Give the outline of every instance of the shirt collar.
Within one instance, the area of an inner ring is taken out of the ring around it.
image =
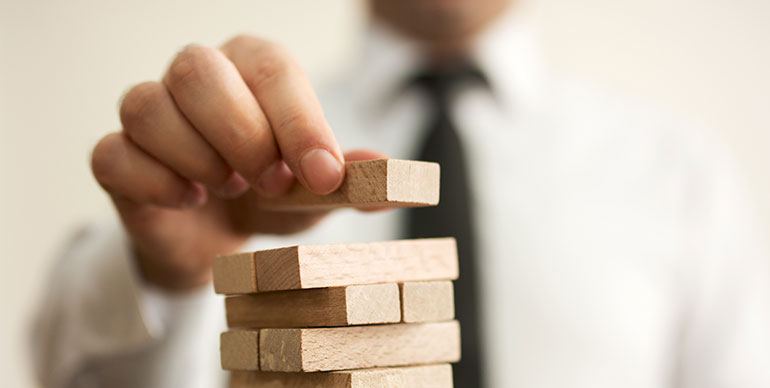
[[[523,8],[513,7],[482,34],[474,48],[474,58],[479,66],[484,72],[495,95],[503,106],[511,111],[523,107],[532,107],[540,102],[544,86],[545,65],[542,60],[534,29],[531,24],[531,15]]]
[[[530,106],[539,102],[543,86],[543,67],[529,15],[526,11],[513,7],[480,35],[472,51],[473,59],[485,75],[495,96],[504,107],[512,109],[524,106]],[[375,21],[367,28],[363,52],[349,79],[355,99],[361,108],[374,111],[388,105],[394,97],[403,90],[406,80],[423,66],[425,62],[419,43],[402,35],[380,22]]]

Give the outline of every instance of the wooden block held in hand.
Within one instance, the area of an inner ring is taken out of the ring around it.
[[[310,372],[438,363],[458,361],[460,356],[460,339],[459,324],[455,321],[448,322],[321,328],[293,329],[261,329],[259,338],[260,370],[280,372]],[[223,352],[229,351],[223,347]]]
[[[261,199],[258,205],[261,209],[286,211],[295,210],[326,209],[340,207],[372,208],[377,207],[405,207],[436,206],[439,200],[440,168],[437,163],[391,159],[346,162],[346,178],[337,191],[327,195],[317,195],[312,193],[298,182],[284,195],[278,197]]]
[[[319,327],[391,323],[399,322],[401,318],[399,287],[393,283],[300,290],[282,291],[227,297],[226,302],[227,319],[229,327],[262,328]]]
[[[400,288],[402,311],[402,321],[407,323],[420,322],[445,321],[453,319],[455,315],[454,306],[454,293],[452,281],[429,281],[427,282],[407,282],[399,284]]]
[[[230,388],[453,388],[451,364],[437,364],[433,365],[387,368],[310,373],[294,372],[260,372],[232,371]]]
[[[227,370],[258,370],[259,365],[258,344],[258,331],[250,330],[232,330],[220,334],[220,346],[221,368]]]
[[[383,242],[294,246],[255,252],[253,258],[244,255],[222,256],[215,258],[214,273],[215,290],[220,293],[234,294],[297,289],[319,288],[363,284],[456,279],[458,275],[457,248],[454,238],[434,238],[430,239],[402,240]],[[217,261],[225,261],[228,265],[218,264]],[[240,272],[229,270],[236,267]]]

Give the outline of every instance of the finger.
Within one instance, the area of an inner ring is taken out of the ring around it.
[[[257,193],[252,191],[237,199],[228,203],[229,207],[229,215],[235,229],[242,232],[255,233],[284,234],[290,234],[299,232],[308,228],[316,224],[330,212],[328,211],[289,212],[275,211],[266,211],[259,208],[258,203],[260,199]]]
[[[189,46],[180,53],[172,63],[163,81],[180,110],[193,126],[220,155],[258,191],[268,194],[273,194],[276,187],[289,186],[292,178],[280,173],[280,167],[270,168],[274,163],[280,163],[280,155],[267,120],[251,92],[232,63],[219,50],[201,46]],[[263,178],[263,173],[269,170],[273,173]]]
[[[283,158],[298,180],[311,191],[318,194],[327,194],[337,189],[344,178],[344,158],[337,142],[324,116],[320,105],[303,71],[284,50],[273,44],[254,37],[240,36],[228,42],[222,47],[222,51],[235,65],[262,108],[269,122]]]
[[[165,86],[157,82],[146,82],[133,87],[124,97],[121,105],[120,116],[124,131],[129,138],[144,151],[185,178],[202,183],[221,196],[229,198],[242,194],[249,186],[247,182],[229,166],[190,124],[178,109]]]
[[[206,192],[203,187],[184,179],[145,153],[135,145],[123,133],[114,133],[104,137],[95,147],[92,156],[92,170],[95,177],[101,186],[113,196],[126,199],[135,203],[156,205],[164,207],[181,208],[201,205],[206,202]]]
[[[349,151],[345,153],[345,160],[350,161],[359,161],[379,159],[384,159],[389,158],[387,154],[378,151],[367,149],[362,149],[358,150]]]

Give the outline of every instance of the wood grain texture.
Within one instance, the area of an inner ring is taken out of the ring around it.
[[[312,372],[438,363],[458,361],[460,356],[460,339],[459,324],[455,321],[448,322],[380,325],[326,328],[287,329],[262,329],[259,336],[260,362],[260,370],[279,372]],[[223,348],[223,353],[229,349]]]
[[[435,238],[431,239],[403,240],[384,242],[296,246],[255,252],[253,258],[243,255],[215,257],[214,274],[215,290],[220,293],[241,294],[257,292],[330,287],[351,285],[434,280],[452,280],[458,277],[457,249],[454,238]],[[225,261],[226,265],[219,262]]]
[[[250,293],[257,292],[258,288],[257,283],[254,252],[216,256],[213,263],[214,288],[216,293],[225,294]]]
[[[312,373],[260,372],[232,371],[230,387],[235,388],[452,388],[452,370],[450,364],[437,364],[421,366],[385,368]]]
[[[454,304],[454,293],[452,281],[431,281],[429,282],[407,282],[399,284],[401,297],[402,317],[402,321],[407,323],[418,322],[444,321],[453,319],[455,315]]]
[[[229,370],[259,370],[258,340],[259,332],[250,330],[232,330],[220,334],[220,356],[222,369]]]
[[[229,327],[254,328],[281,328],[338,326],[393,323],[401,321],[399,286],[395,283],[385,284],[361,285],[315,289],[269,292],[250,295],[233,296],[226,298],[226,307],[227,319]]]
[[[257,252],[257,280],[260,284],[260,290],[274,290],[339,286],[351,284],[366,284],[418,280],[456,279],[458,272],[456,246],[454,239],[450,238],[403,240],[387,242],[317,245],[299,246],[287,252],[272,251],[263,256]]]
[[[436,206],[439,200],[440,168],[436,163],[389,159],[346,162],[346,178],[337,191],[327,195],[315,195],[297,182],[284,196],[262,199],[257,205],[265,210],[279,210],[283,211],[321,209],[344,207],[370,208],[375,207],[407,207]]]

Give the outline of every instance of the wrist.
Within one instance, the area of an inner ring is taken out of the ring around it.
[[[182,291],[196,289],[204,286],[208,284],[212,281],[213,277],[211,266],[187,265],[175,265],[168,261],[143,253],[138,249],[135,246],[133,250],[139,273],[145,281],[157,287],[172,291]]]

